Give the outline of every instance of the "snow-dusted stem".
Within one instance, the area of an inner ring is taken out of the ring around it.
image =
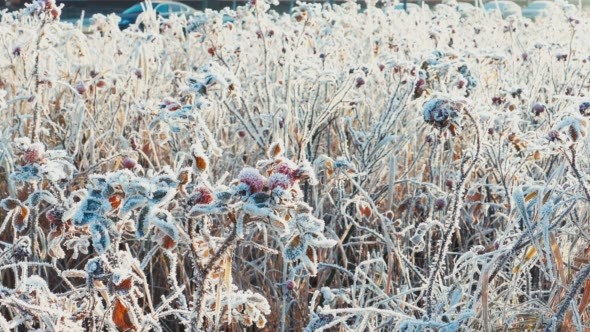
[[[560,306],[558,311],[552,319],[551,323],[546,327],[545,331],[547,332],[556,330],[556,323],[562,319],[575,296],[579,293],[579,289],[590,274],[590,264],[586,264],[579,272],[566,297]],[[573,144],[570,149],[571,153],[571,159],[566,156],[566,157],[572,168],[573,172],[584,192],[586,197],[590,202],[590,192],[585,184],[583,175],[580,172],[577,166],[576,153],[575,147]]]
[[[464,168],[468,158],[465,158],[461,164],[461,175],[455,187],[451,213],[445,222],[445,227],[443,231],[442,241],[438,250],[430,267],[428,281],[424,297],[426,301],[426,314],[428,318],[432,318],[433,308],[433,304],[432,293],[435,281],[443,265],[444,258],[447,253],[452,240],[453,235],[459,226],[460,212],[463,202],[463,198],[465,194],[465,185],[477,162],[480,156],[481,146],[481,138],[479,126],[471,114],[467,110],[463,110],[473,124],[476,131],[476,151],[471,163],[466,170]]]
[[[205,282],[211,272],[227,251],[235,242],[237,238],[237,229],[235,216],[230,213],[230,218],[234,224],[234,226],[228,236],[223,242],[219,248],[204,267],[199,260],[198,262],[196,248],[194,245],[194,237],[196,236],[193,225],[191,224],[190,238],[193,243],[192,247],[195,272],[196,288],[193,297],[195,304],[195,313],[192,317],[191,322],[191,331],[201,331],[202,327],[201,328],[203,317],[203,308],[204,302],[202,301],[204,290]]]
[[[555,331],[557,322],[561,320],[565,314],[571,302],[578,293],[580,288],[584,282],[590,274],[590,264],[585,265],[578,274],[571,288],[566,297],[559,308],[558,312],[556,314],[552,319],[550,324],[545,328],[545,332]]]
[[[287,306],[287,296],[286,291],[283,295],[282,302],[281,314],[280,327],[280,331],[283,332],[285,331]],[[288,274],[288,263],[284,258],[283,261],[283,266],[282,270],[283,278],[283,289],[285,289],[285,286],[287,282]]]
[[[41,95],[40,86],[39,73],[40,47],[41,42],[44,36],[44,30],[47,20],[44,18],[39,29],[39,35],[37,39],[36,46],[35,66],[34,67],[33,76],[35,87],[35,91],[37,95],[34,106],[33,115],[33,120],[31,132],[31,137],[33,142],[39,142],[39,136],[41,116],[41,107],[39,104]]]
[[[569,159],[566,153],[566,158],[571,166],[575,176],[577,179],[584,192],[585,196],[588,201],[590,201],[590,191],[587,187],[585,183],[584,178],[579,169],[577,165],[577,157],[575,148],[575,144],[570,147],[571,155],[571,159]]]

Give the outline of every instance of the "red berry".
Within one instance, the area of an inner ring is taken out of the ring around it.
[[[504,101],[502,97],[498,96],[494,96],[492,99],[492,104],[497,106],[501,105]]]
[[[289,290],[293,290],[295,287],[295,282],[292,280],[290,280],[286,282],[286,288]]]
[[[280,187],[284,190],[288,189],[289,187],[292,183],[292,178],[291,176],[279,173],[273,173],[268,179],[268,186],[269,186],[271,190],[273,190]]]
[[[33,163],[39,163],[43,161],[44,153],[44,147],[38,143],[34,144],[32,144],[24,153],[23,158],[25,162],[30,164]]]
[[[463,89],[465,85],[465,80],[462,80],[462,79],[458,81],[457,84],[457,88],[459,89]]]
[[[131,170],[135,168],[137,164],[135,160],[131,158],[127,157],[125,157],[123,161],[123,164],[124,168],[129,169]]]
[[[296,170],[296,166],[294,165],[290,165],[290,164],[286,162],[282,162],[276,166],[275,171],[277,173],[283,174],[291,177],[295,175],[294,174]]]
[[[240,182],[246,184],[250,188],[250,192],[253,193],[260,192],[263,188],[265,184],[266,180],[260,173],[257,169],[253,168],[245,168],[239,173],[238,178]]]
[[[358,77],[356,80],[356,88],[359,88],[365,84],[365,82],[363,78],[362,77]]]
[[[417,98],[421,96],[424,92],[426,89],[426,81],[423,79],[421,78],[417,80],[417,81],[414,88],[414,97]]]
[[[546,107],[544,104],[540,103],[535,103],[532,108],[532,112],[536,115],[534,116],[538,116],[542,113],[546,111]]]
[[[48,211],[47,210],[46,216],[49,222],[50,221],[52,223],[57,223],[61,222],[62,217],[64,212],[56,209],[52,209]]]
[[[445,186],[449,189],[453,189],[454,184],[453,180],[449,179],[448,178],[445,182]]]
[[[209,204],[214,201],[213,200],[214,198],[213,194],[208,188],[204,187],[199,187],[195,189],[195,190],[188,199],[188,203],[191,205],[200,204]]]
[[[445,198],[437,198],[434,203],[436,211],[437,210],[441,210],[445,208],[447,204],[447,202]]]
[[[560,133],[556,130],[552,130],[548,132],[547,139],[552,142],[560,139]]]
[[[81,95],[85,94],[86,90],[86,88],[83,82],[81,81],[79,81],[75,86],[76,91]]]

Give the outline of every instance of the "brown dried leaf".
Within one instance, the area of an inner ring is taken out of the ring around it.
[[[553,254],[555,258],[556,267],[558,271],[559,276],[562,282],[565,283],[567,282],[564,272],[564,267],[565,267],[559,248],[559,246],[555,238],[554,234],[550,234],[550,239],[551,247]]]
[[[3,208],[7,211],[9,211],[15,209],[20,206],[21,206],[21,202],[15,199],[9,198],[5,198],[7,199],[2,200],[2,208]]]
[[[29,210],[25,207],[24,206],[19,208],[19,212],[14,214],[13,215],[12,223],[16,230],[20,232],[21,231],[23,231],[26,227],[28,223]]]
[[[164,235],[163,237],[161,246],[165,249],[173,249],[176,245],[176,241],[171,237],[167,235]]]
[[[181,186],[183,186],[190,182],[191,178],[191,174],[188,170],[184,169],[186,170],[181,171],[178,177],[179,182]]]

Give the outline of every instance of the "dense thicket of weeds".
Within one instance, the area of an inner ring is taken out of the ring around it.
[[[206,331],[260,329],[271,331],[579,330],[588,325],[590,293],[590,248],[587,117],[590,113],[590,27],[585,20],[557,16],[534,24],[524,19],[503,19],[480,11],[463,18],[450,7],[407,14],[369,4],[364,12],[353,2],[337,6],[299,4],[289,16],[276,14],[265,1],[257,0],[234,11],[208,11],[191,18],[158,19],[151,9],[142,14],[137,25],[120,32],[116,16],[94,16],[90,34],[59,20],[61,8],[51,0],[38,0],[21,12],[0,14],[0,197],[0,328],[48,331],[154,330],[171,332],[182,328]]]

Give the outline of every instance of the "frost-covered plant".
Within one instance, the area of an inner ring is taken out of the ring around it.
[[[238,330],[250,327],[275,331],[317,331],[337,329],[355,331],[582,330],[590,316],[588,286],[588,169],[589,61],[587,49],[590,26],[585,19],[556,13],[547,19],[502,18],[478,9],[466,16],[450,5],[404,13],[390,4],[344,2],[340,5],[298,3],[290,13],[278,14],[270,2],[257,0],[232,10],[206,10],[191,17],[158,17],[151,5],[128,30],[120,31],[117,15],[93,15],[90,28],[83,34],[80,24],[60,22],[61,5],[43,0],[15,13],[0,12],[0,304],[0,330]]]

